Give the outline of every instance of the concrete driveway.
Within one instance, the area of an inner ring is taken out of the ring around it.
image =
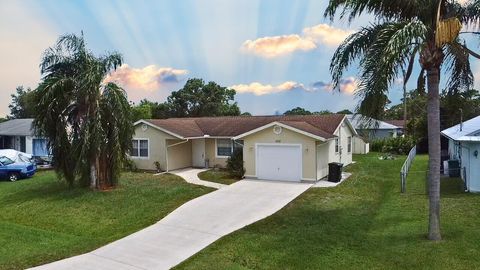
[[[273,214],[312,186],[312,184],[268,181],[243,180],[190,201],[186,203],[155,224],[142,230],[89,253],[66,259],[35,268],[36,269],[153,269],[168,269],[180,263],[225,235]]]

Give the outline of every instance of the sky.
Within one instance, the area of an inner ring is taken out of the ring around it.
[[[126,90],[131,101],[136,102],[144,98],[162,103],[171,92],[182,88],[188,78],[201,78],[237,90],[236,100],[242,112],[249,112],[255,115],[266,115],[280,113],[298,106],[312,111],[329,110],[334,112],[344,109],[353,110],[358,102],[354,95],[358,75],[355,67],[346,72],[338,91],[332,91],[329,63],[335,49],[349,34],[372,21],[372,17],[364,16],[350,24],[345,20],[331,20],[322,18],[327,0],[161,0],[110,1],[12,0],[0,0],[0,89],[0,116],[9,114],[8,105],[11,100],[10,96],[18,85],[35,88],[41,79],[39,68],[42,53],[56,41],[60,35],[69,33],[80,34],[82,30],[89,48],[98,55],[114,51],[121,53],[124,58],[124,64],[107,78],[119,84]],[[392,85],[389,97],[392,103],[398,103],[402,94],[401,85]]]

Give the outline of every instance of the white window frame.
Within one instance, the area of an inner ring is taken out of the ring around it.
[[[339,153],[340,151],[340,138],[338,137],[336,138],[335,139],[335,153]]]
[[[347,139],[347,153],[352,153],[352,136],[348,136]]]
[[[218,158],[228,158],[231,156],[226,156],[218,155],[218,151],[217,140],[225,140],[230,139],[231,145],[230,143],[231,151],[232,155],[235,148],[235,140],[233,140],[229,138],[216,138],[215,141],[215,157]]]
[[[150,142],[149,138],[132,138],[131,141],[132,141],[131,144],[134,141],[138,141],[138,156],[136,156],[128,155],[133,159],[149,159],[150,157]],[[146,140],[147,142],[147,156],[140,156],[140,141],[143,141],[141,140]]]

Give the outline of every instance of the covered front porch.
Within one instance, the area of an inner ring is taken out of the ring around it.
[[[214,138],[206,137],[204,138],[195,138],[183,140],[173,139],[166,139],[166,158],[165,171],[169,171],[189,167],[200,168],[225,167],[228,159],[236,148],[242,148],[242,141],[234,141],[228,137],[216,137]]]

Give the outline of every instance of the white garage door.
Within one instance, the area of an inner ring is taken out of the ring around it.
[[[301,145],[276,144],[268,145],[259,144],[261,145],[257,145],[256,166],[256,174],[258,179],[273,180],[300,181],[302,174],[302,158]]]

